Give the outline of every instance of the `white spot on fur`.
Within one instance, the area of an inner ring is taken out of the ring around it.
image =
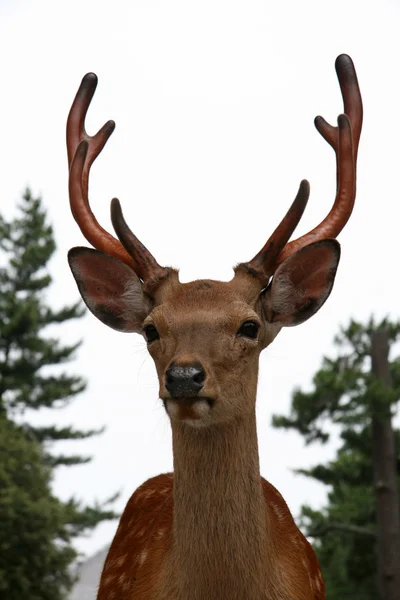
[[[295,533],[292,537],[292,539],[293,543],[299,547],[303,548],[303,546],[302,542],[297,533]]]
[[[130,537],[140,538],[144,537],[147,533],[147,526],[145,526],[140,529],[132,529],[130,533]]]
[[[116,559],[115,564],[118,567],[120,567],[125,563],[128,556],[128,554],[123,554],[125,555],[122,555]]]
[[[111,585],[109,584],[114,583],[115,579],[116,578],[114,574],[109,574],[104,578],[103,583],[106,586]]]
[[[127,579],[127,575],[126,573],[122,573],[122,575],[121,573],[118,579],[118,583],[121,585],[124,584],[125,580]]]
[[[279,520],[281,520],[285,518],[285,512],[283,511],[282,510],[279,505],[273,502],[271,502],[270,505],[274,513]]]
[[[140,496],[142,498],[146,500],[147,499],[148,499],[155,494],[154,493],[158,490],[150,489],[152,488],[146,490],[141,491]]]

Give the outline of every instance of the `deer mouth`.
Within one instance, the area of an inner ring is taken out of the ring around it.
[[[210,397],[197,397],[179,398],[177,399],[170,397],[162,399],[166,411],[170,418],[174,420],[186,422],[195,425],[201,425],[198,423],[208,417],[215,403],[215,399]]]

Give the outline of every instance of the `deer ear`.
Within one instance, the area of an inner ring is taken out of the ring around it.
[[[332,238],[316,242],[304,247],[288,258],[278,267],[269,286],[262,296],[262,302],[264,314],[267,321],[282,326],[292,326],[297,325],[307,320],[319,310],[331,293],[340,257],[340,244]]]
[[[68,261],[81,295],[89,310],[103,323],[116,330],[124,332],[140,332],[144,320],[151,310],[151,303],[149,298],[144,294],[141,282],[132,269],[120,261],[97,250],[81,247],[77,247],[70,250],[68,254]]]

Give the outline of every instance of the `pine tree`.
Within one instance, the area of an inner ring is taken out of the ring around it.
[[[55,250],[54,236],[40,198],[35,198],[27,188],[18,207],[18,215],[9,222],[0,216],[0,413],[3,425],[7,424],[7,440],[11,437],[10,431],[14,431],[16,448],[20,447],[25,467],[17,460],[10,460],[4,475],[6,489],[4,498],[21,497],[21,502],[15,501],[13,512],[0,514],[0,549],[12,543],[3,558],[7,562],[10,555],[10,565],[0,564],[0,590],[7,589],[7,598],[56,599],[55,586],[62,583],[66,590],[71,583],[68,567],[77,554],[70,544],[74,537],[90,530],[101,521],[117,517],[107,506],[114,498],[100,505],[84,506],[74,498],[63,503],[51,496],[50,489],[52,470],[59,465],[73,465],[89,462],[89,457],[54,455],[52,451],[57,440],[82,439],[102,432],[98,430],[81,431],[71,427],[48,426],[44,427],[32,426],[24,415],[42,408],[62,408],[84,391],[86,384],[83,379],[64,370],[64,365],[73,359],[80,344],[65,345],[47,333],[47,327],[65,323],[84,315],[80,302],[55,310],[46,303],[46,292],[53,281],[48,270],[48,264]],[[29,485],[36,486],[34,477],[21,478],[21,467],[37,474],[37,488],[42,490],[43,500],[42,507],[47,513],[41,518],[32,518],[31,543],[27,544],[14,535],[9,543],[10,528],[23,530],[29,522],[28,514],[35,513],[35,498],[29,503]],[[48,560],[46,582],[38,593],[30,580],[31,565],[25,551],[37,556],[37,561]],[[29,581],[31,593],[17,593],[19,588],[15,587],[17,578],[7,580],[7,573],[12,573],[12,564],[18,564],[18,576]],[[20,553],[20,562],[14,558]]]
[[[33,600],[64,600],[66,592],[74,581],[69,566],[77,555],[71,546],[71,537],[65,517],[65,508],[61,502],[52,496],[50,488],[51,470],[44,463],[40,444],[26,438],[22,430],[5,417],[4,412],[0,419],[0,597],[9,600],[19,600],[26,598]]]
[[[379,599],[377,569],[376,524],[375,497],[373,487],[373,474],[371,457],[372,451],[371,437],[366,430],[352,433],[347,440],[344,435],[342,445],[333,461],[326,465],[319,465],[308,470],[297,471],[330,487],[327,506],[321,510],[314,510],[307,505],[302,508],[301,522],[307,534],[315,540],[315,546],[321,565],[327,589],[327,600],[340,600],[345,597],[354,600],[375,600]]]
[[[322,367],[313,378],[313,388],[311,392],[296,390],[293,396],[290,417],[274,416],[273,426],[294,429],[304,436],[307,443],[326,442],[329,438],[329,424],[333,422],[340,427],[341,446],[335,459],[327,465],[318,465],[311,469],[298,471],[330,487],[327,508],[317,511],[308,506],[302,508],[302,521],[308,535],[313,537],[326,582],[328,600],[336,600],[348,597],[354,600],[375,600],[379,598],[397,597],[397,591],[384,592],[385,578],[397,577],[400,554],[397,550],[393,560],[382,561],[382,547],[397,548],[399,540],[398,521],[398,497],[400,470],[400,432],[393,430],[392,418],[400,399],[400,358],[387,358],[389,344],[393,347],[400,337],[400,324],[385,320],[377,324],[372,320],[365,326],[352,321],[347,329],[343,329],[335,341],[339,351],[336,359],[325,358]],[[388,536],[386,525],[378,515],[379,511],[390,519],[395,531]],[[383,378],[376,356],[386,370]]]

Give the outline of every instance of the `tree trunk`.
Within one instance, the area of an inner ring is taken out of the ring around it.
[[[390,407],[382,406],[382,402],[375,398],[372,408],[372,440],[377,519],[377,544],[379,585],[381,600],[400,600],[400,513],[399,494],[397,482],[395,437],[392,425]],[[371,337],[371,348],[372,372],[375,377],[381,380],[389,389],[392,385],[389,364],[389,342],[387,330],[380,330],[373,333]]]

